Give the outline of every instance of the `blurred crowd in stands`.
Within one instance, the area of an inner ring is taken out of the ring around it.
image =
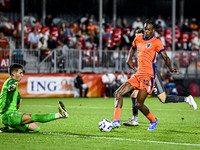
[[[116,61],[116,70],[118,67],[118,58],[122,57],[123,61],[125,61],[126,56],[132,44],[135,34],[136,29],[143,29],[143,21],[139,16],[134,20],[132,24],[128,24],[127,20],[124,16],[120,16],[117,20],[117,27],[113,29],[113,25],[109,22],[107,20],[106,14],[103,14],[103,19],[102,23],[103,27],[102,31],[99,31],[99,22],[93,14],[86,13],[78,22],[69,23],[61,18],[57,17],[53,18],[49,13],[45,19],[45,24],[43,24],[34,18],[30,12],[28,15],[24,17],[24,39],[25,45],[27,49],[40,49],[42,53],[41,60],[52,50],[56,48],[62,52],[62,56],[66,54],[66,52],[74,49],[91,50],[97,50],[99,45],[99,32],[102,32],[103,38],[103,49],[104,51],[102,55],[104,60],[103,61],[105,67],[109,65],[109,59],[111,58]],[[183,25],[176,25],[175,34],[175,49],[178,50],[200,51],[200,29],[198,21],[194,18],[185,18]],[[11,35],[16,43],[14,48],[19,47],[20,49],[21,39],[21,20],[14,22],[3,16],[3,12],[0,12],[0,48],[10,48],[9,41],[5,39],[4,35]],[[172,47],[172,24],[171,17],[167,17],[167,19],[163,19],[161,15],[158,15],[156,19],[154,19],[156,31],[155,32],[155,36],[161,40],[167,51],[171,51]],[[119,56],[119,51],[125,51],[124,56]],[[110,50],[115,50],[112,54],[106,53]]]

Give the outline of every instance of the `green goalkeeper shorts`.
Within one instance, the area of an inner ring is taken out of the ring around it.
[[[21,124],[22,116],[26,113],[20,113],[16,111],[9,111],[5,112],[2,116],[2,123],[7,126],[9,126],[13,128],[15,128],[19,130],[24,132],[25,131],[27,130],[28,126],[28,124],[24,125]]]

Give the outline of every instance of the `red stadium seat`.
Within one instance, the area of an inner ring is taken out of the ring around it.
[[[170,34],[165,34],[165,40],[167,44],[171,45],[172,43],[172,35]]]
[[[56,41],[59,34],[59,32],[60,28],[58,27],[52,27],[51,33],[53,38],[53,40],[55,40]]]
[[[189,53],[184,51],[183,51],[181,55],[181,60],[180,65],[183,67],[187,67],[189,64]]]
[[[123,28],[123,33],[122,33],[123,35],[125,31],[127,31],[129,35],[130,33],[130,28]]]
[[[175,54],[174,58],[176,61],[180,61],[181,56],[180,52],[175,52]]]
[[[15,27],[15,24],[14,21],[8,21],[8,23],[13,25],[14,27],[13,29],[9,29],[6,27],[4,27],[4,32],[7,34],[12,35],[14,31]]]
[[[198,36],[196,34],[192,33],[191,32],[190,37],[191,42],[194,38],[194,37]]]
[[[199,96],[197,95],[197,91],[198,85],[196,83],[192,83],[191,85],[190,83],[190,91],[192,96]],[[200,85],[199,87],[199,95],[200,93]]]
[[[115,28],[113,32],[113,40],[116,42],[120,41],[121,39],[122,30],[119,28]]]
[[[198,56],[198,52],[196,52],[192,51],[190,54],[190,59],[191,61],[195,60]]]
[[[32,28],[29,26],[27,26],[27,29],[28,33],[32,31]]]
[[[105,30],[106,34],[108,32],[111,34],[113,34],[113,28],[106,28]]]
[[[180,29],[176,29],[175,32],[175,43],[177,43],[179,38],[181,38],[181,30]]]
[[[187,42],[189,38],[189,34],[187,33],[182,33],[181,39],[182,37],[182,43],[186,43]]]
[[[170,29],[166,29],[165,32],[167,34],[171,34],[172,36],[172,30]]]

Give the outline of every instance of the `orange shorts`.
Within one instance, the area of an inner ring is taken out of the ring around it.
[[[129,82],[134,88],[136,90],[142,89],[147,91],[148,94],[151,94],[154,88],[155,80],[155,79],[150,76],[140,75],[135,74],[134,76],[127,80],[127,82]]]

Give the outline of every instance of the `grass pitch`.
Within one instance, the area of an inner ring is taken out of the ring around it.
[[[128,149],[150,149],[148,150],[157,149],[155,150],[167,149],[171,150],[176,149],[200,149],[200,111],[198,108],[195,112],[187,103],[179,103],[163,104],[156,98],[147,98],[145,103],[151,111],[158,119],[158,124],[155,131],[147,131],[149,122],[139,111],[139,126],[133,127],[129,127],[122,125],[120,129],[115,129],[107,133],[98,131],[98,123],[103,119],[113,120],[114,104],[114,98],[110,98],[106,99],[102,98],[60,98],[26,99],[24,97],[19,112],[36,113],[53,113],[58,111],[58,100],[61,100],[66,106],[66,108],[70,115],[69,119],[61,119],[45,123],[39,123],[41,130],[39,133],[0,133],[0,150],[21,149],[19,150],[28,149],[57,149],[80,150],[84,149],[89,150],[104,150],[121,149],[119,150]],[[131,102],[130,98],[124,98],[124,103],[121,114],[121,121],[127,121],[131,116]],[[194,98],[198,105],[200,108],[200,102],[199,98]]]

